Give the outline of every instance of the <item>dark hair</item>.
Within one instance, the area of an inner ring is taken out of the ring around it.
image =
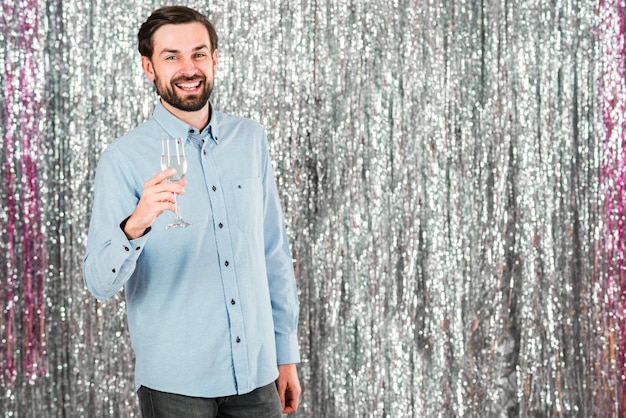
[[[138,33],[138,49],[141,55],[151,58],[153,53],[153,43],[152,39],[155,32],[161,27],[167,24],[180,24],[198,22],[204,25],[208,32],[211,44],[211,53],[217,49],[218,39],[217,33],[213,24],[208,20],[206,16],[195,10],[184,6],[170,6],[156,9],[142,25]]]

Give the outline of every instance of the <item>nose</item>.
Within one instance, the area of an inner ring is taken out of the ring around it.
[[[191,76],[196,74],[197,73],[197,69],[194,61],[190,58],[186,58],[181,60],[181,62],[180,73],[181,73],[186,76]]]

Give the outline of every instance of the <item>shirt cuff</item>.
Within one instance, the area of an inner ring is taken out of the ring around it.
[[[122,231],[123,233],[126,224],[130,216],[129,216],[123,220],[120,224],[120,228]],[[151,231],[151,226],[147,227],[141,236],[141,237],[136,238],[138,239],[145,236],[146,235]],[[125,232],[124,235],[126,235]]]
[[[276,345],[277,355],[277,365],[288,364],[300,363],[300,353],[297,335],[295,333],[286,335],[284,334],[275,334]]]
[[[123,230],[128,219],[127,217],[120,225],[120,227],[111,244],[117,243],[122,253],[126,254],[125,261],[136,261],[142,251],[145,244],[148,239],[151,228],[150,226],[144,231],[143,235],[130,241]]]

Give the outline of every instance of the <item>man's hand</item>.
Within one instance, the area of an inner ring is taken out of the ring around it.
[[[184,194],[185,178],[180,184],[165,182],[163,181],[171,177],[177,172],[172,168],[160,172],[145,183],[140,200],[135,210],[128,219],[124,228],[124,232],[130,241],[143,235],[146,229],[166,210],[175,211],[174,194]]]
[[[276,382],[278,392],[282,405],[282,412],[285,414],[296,411],[298,406],[301,389],[297,373],[296,364],[278,365],[279,376]]]

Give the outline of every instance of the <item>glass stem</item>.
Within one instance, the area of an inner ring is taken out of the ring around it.
[[[175,220],[181,220],[179,204],[178,198],[178,194],[176,193],[174,193],[175,212]]]

